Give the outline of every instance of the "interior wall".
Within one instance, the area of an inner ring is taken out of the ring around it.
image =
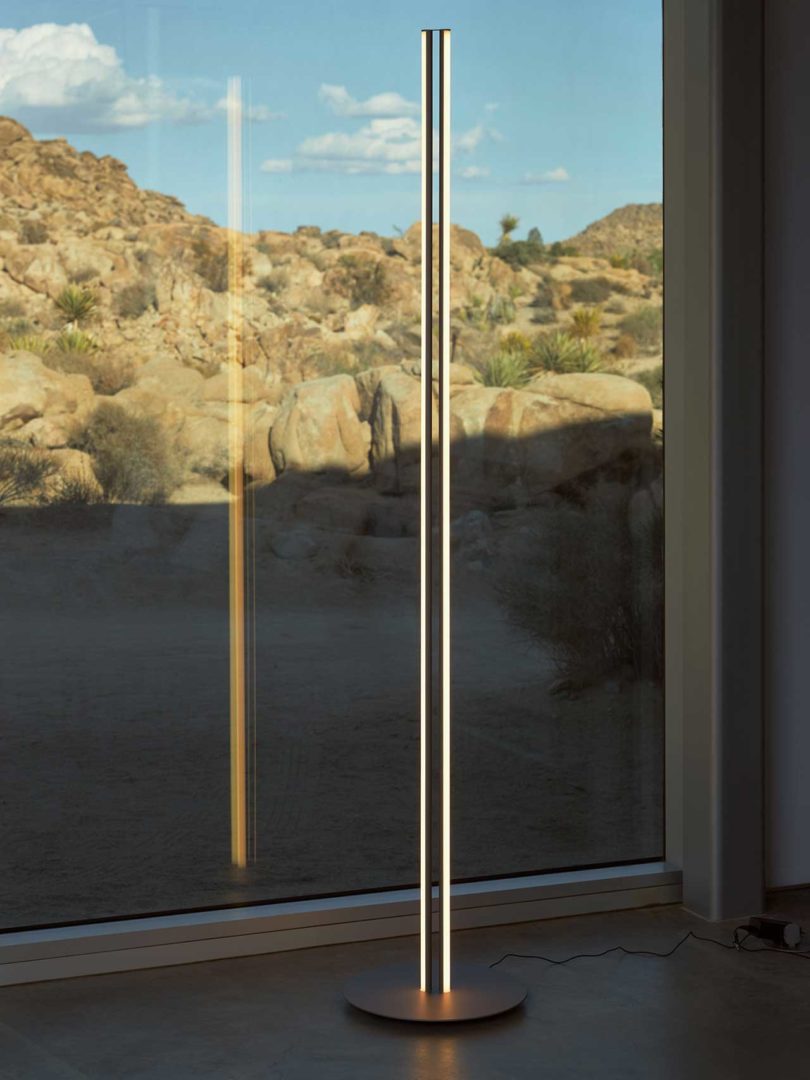
[[[765,377],[765,455],[766,683],[765,694],[768,808],[767,843],[768,885],[783,886],[810,882],[810,183],[810,4],[805,0],[775,0],[765,3]]]

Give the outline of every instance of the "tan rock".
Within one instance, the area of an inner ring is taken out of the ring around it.
[[[95,497],[101,498],[103,492],[94,472],[92,459],[89,454],[75,449],[66,448],[54,450],[52,456],[57,466],[58,471],[49,481],[48,485],[51,491],[58,494],[60,490],[60,485],[66,481],[75,481],[83,483]]]
[[[258,366],[252,365],[241,370],[241,375],[234,382],[238,398],[241,402],[251,403],[263,400],[269,400],[277,397],[279,389],[277,382],[271,379],[265,378]],[[230,400],[232,392],[231,386],[232,382],[230,373],[225,370],[205,380],[203,391],[203,400],[226,402]]]
[[[273,462],[278,474],[290,470],[320,472],[330,470],[356,476],[368,472],[370,437],[369,425],[359,419],[360,399],[354,379],[347,375],[337,375],[300,384],[291,391],[283,402],[270,432],[270,445]]]
[[[0,430],[18,428],[47,413],[62,414],[75,414],[81,407],[90,403],[94,396],[92,386],[86,376],[77,374],[67,375],[48,368],[38,356],[19,351],[0,356]]]
[[[136,385],[139,389],[182,402],[194,403],[202,400],[206,380],[198,371],[167,359],[156,359],[149,362],[138,370]]]

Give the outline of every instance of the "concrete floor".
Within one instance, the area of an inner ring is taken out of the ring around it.
[[[779,1080],[810,1075],[810,963],[770,953],[754,957],[691,940],[669,959],[612,955],[555,968],[536,960],[508,960],[502,967],[527,983],[530,995],[523,1009],[497,1020],[439,1030],[377,1020],[352,1010],[341,998],[341,984],[352,973],[414,956],[414,939],[398,939],[268,956],[16,987],[0,990],[0,1077],[4,1080],[135,1080],[206,1080],[500,1080],[594,1078],[601,1080]],[[633,948],[667,949],[689,928],[727,942],[733,925],[705,924],[675,906],[463,932],[455,937],[458,958],[490,963],[507,950],[542,953],[559,958],[580,951],[595,951],[620,943]],[[769,907],[810,926],[810,891],[777,894]]]

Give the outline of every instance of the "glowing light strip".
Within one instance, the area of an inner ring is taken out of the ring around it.
[[[420,573],[420,627],[421,639],[420,662],[420,988],[424,993],[431,989],[431,940],[432,876],[430,844],[431,817],[430,810],[430,751],[431,725],[429,713],[430,646],[429,623],[430,614],[429,549],[431,538],[430,476],[432,445],[432,435],[429,415],[432,395],[432,327],[431,323],[432,287],[431,245],[432,215],[430,188],[432,184],[432,33],[422,31],[422,217],[422,229],[421,396]]]
[[[228,80],[227,106],[228,130],[228,378],[229,522],[229,625],[230,647],[230,738],[231,856],[233,864],[240,867],[247,866],[247,795],[245,685],[244,463],[244,444],[242,340],[243,213],[242,198],[242,102],[241,79],[235,77]]]
[[[451,858],[450,815],[450,775],[451,771],[450,740],[450,620],[450,354],[450,72],[450,30],[441,30],[440,35],[440,104],[441,110],[440,167],[441,291],[442,301],[440,315],[441,352],[440,413],[442,420],[441,458],[442,492],[441,519],[442,550],[441,555],[441,654],[442,660],[441,683],[441,834],[442,838],[440,884],[442,937],[441,948],[442,992],[449,992],[451,988],[450,864]]]

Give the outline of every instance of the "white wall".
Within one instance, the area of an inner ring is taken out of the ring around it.
[[[810,3],[806,0],[765,0],[765,374],[766,696],[767,783],[769,810],[767,833],[769,886],[810,883]]]

